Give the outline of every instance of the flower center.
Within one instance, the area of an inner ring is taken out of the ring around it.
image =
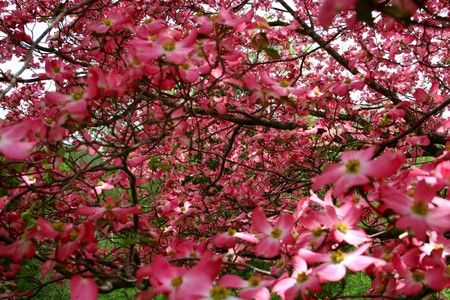
[[[347,224],[342,223],[339,223],[336,225],[336,229],[341,232],[345,234],[348,231],[349,227]]]
[[[105,209],[110,210],[114,208],[115,208],[116,204],[115,206],[115,203],[113,203],[109,202],[105,204],[104,207]]]
[[[285,87],[290,87],[290,82],[284,79],[282,79],[281,81],[280,79],[279,85],[282,87],[287,88]]]
[[[234,236],[236,234],[236,230],[232,229],[229,229],[228,232],[229,237],[230,236]]]
[[[176,287],[180,286],[183,282],[183,280],[181,276],[180,276],[173,278],[171,282],[172,286],[175,287]]]
[[[418,270],[416,270],[413,274],[412,272],[412,277],[414,281],[419,282],[423,281],[425,277],[424,273],[422,271]]]
[[[346,163],[345,168],[346,166],[346,172],[349,174],[354,174],[359,172],[360,168],[360,161],[357,159],[351,159]]]
[[[104,19],[103,22],[104,25],[109,26],[113,25],[114,24],[114,20],[112,19]]]
[[[230,295],[230,291],[226,288],[221,286],[215,286],[217,287],[213,287],[210,291],[210,297],[215,300],[218,300],[225,299]]]
[[[321,227],[317,226],[319,227],[316,227],[312,229],[312,234],[313,232],[314,237],[319,237],[321,236],[323,231]]]
[[[64,223],[54,223],[50,226],[56,231],[62,232],[64,229]]]
[[[72,93],[71,97],[73,101],[75,101],[79,100],[83,98],[84,92],[82,90],[78,90],[76,91],[73,93]]]
[[[333,263],[337,264],[342,262],[345,258],[345,253],[344,253],[340,250],[336,250],[338,251],[333,252],[331,256],[331,259]]]
[[[259,286],[260,282],[261,282],[261,278],[257,276],[251,276],[248,281],[250,287],[255,287]]]
[[[174,41],[168,40],[169,41],[164,41],[162,44],[162,46],[165,51],[169,51],[170,52],[174,50],[176,45]]]
[[[302,283],[306,281],[308,279],[308,275],[304,272],[301,272],[300,274],[299,272],[296,279],[298,283]]]
[[[280,228],[276,227],[272,230],[271,235],[272,237],[276,239],[280,238],[281,234],[282,234],[282,230]]]
[[[422,216],[426,216],[428,213],[428,205],[426,202],[422,201],[415,201],[412,206],[411,210],[416,214]]]

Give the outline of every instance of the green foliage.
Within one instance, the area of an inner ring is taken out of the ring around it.
[[[70,299],[69,286],[69,282],[67,281],[55,282],[50,280],[49,276],[43,279],[40,279],[40,272],[39,268],[41,264],[35,260],[24,262],[18,274],[17,287],[20,292],[26,292],[33,291],[34,295],[33,299],[43,300],[62,299]],[[42,285],[43,289],[39,289]]]
[[[367,292],[371,285],[371,279],[363,272],[348,274],[343,281],[335,282],[330,282],[322,286],[322,291],[318,295],[318,299],[323,299],[326,297],[343,297],[363,295]],[[363,297],[359,298],[351,298],[354,299],[366,299]]]

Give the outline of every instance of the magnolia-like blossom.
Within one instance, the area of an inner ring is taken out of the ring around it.
[[[270,299],[270,293],[266,286],[271,283],[271,280],[264,279],[259,275],[251,276],[247,281],[238,276],[233,274],[227,274],[218,280],[218,284],[221,286],[233,288],[243,288],[238,294],[242,299],[257,300],[265,300]]]
[[[22,122],[24,123],[16,124],[2,128],[0,128],[0,153],[1,153],[12,159],[21,160],[27,158],[30,154],[32,149],[37,142],[32,141],[28,141],[27,136],[30,129],[28,122]]]
[[[187,59],[187,54],[188,54],[196,49],[195,43],[197,38],[197,31],[191,31],[184,39],[180,40],[178,38],[180,34],[176,31],[164,31],[154,36],[155,41],[146,39],[148,40],[135,39],[132,43],[136,50],[136,57],[143,62],[148,63],[159,57],[164,56],[166,61],[178,65],[183,64]]]
[[[325,0],[323,3],[318,16],[319,24],[325,28],[328,28],[331,24],[335,16],[339,13],[344,10],[347,10],[353,7],[357,1],[358,0]]]
[[[239,239],[243,241],[249,242],[252,243],[257,243],[260,241],[257,237],[250,233],[242,232],[238,232],[234,229],[230,228],[227,232],[224,232],[217,235],[214,239],[214,243],[217,247],[222,248],[231,248],[235,246],[238,240]]]
[[[371,160],[375,152],[375,147],[362,150],[355,150],[344,152],[341,157],[342,163],[334,163],[326,166],[321,175],[312,178],[313,183],[312,188],[316,190],[326,185],[334,183],[335,184],[333,192],[334,196],[341,196],[349,192],[351,188],[364,185],[370,183],[370,177],[379,178],[388,177],[398,170],[404,160],[404,155],[397,153],[387,152],[375,160]]]
[[[313,270],[308,268],[306,261],[302,258],[297,255],[292,258],[293,271],[291,276],[287,278],[283,278],[276,283],[273,288],[273,292],[277,293],[282,300],[295,300],[300,293],[303,299],[307,299],[306,295],[308,291],[318,292],[321,290],[320,281],[318,277],[314,274]]]
[[[98,288],[95,282],[92,278],[85,278],[80,275],[74,275],[70,281],[70,294],[71,300],[93,300],[97,299],[98,293]]]
[[[369,256],[363,255],[370,246],[370,244],[366,244],[352,252],[344,252],[341,250],[336,250],[329,253],[317,253],[304,249],[299,250],[299,256],[304,259],[309,263],[317,263],[319,262],[324,263],[313,269],[322,282],[334,281],[338,281],[345,277],[347,268],[354,272],[358,272],[363,270],[373,264],[380,266],[387,264],[384,260]]]
[[[133,207],[125,207],[127,208],[120,207],[116,207],[115,201],[109,201],[102,207],[95,207],[81,206],[77,208],[77,212],[82,215],[87,216],[91,215],[91,220],[96,221],[104,216],[119,220],[124,224],[127,220],[127,215],[132,214],[136,214],[140,212],[140,208],[135,206]]]
[[[362,229],[357,226],[361,214],[361,210],[353,205],[352,203],[348,203],[338,208],[331,206],[326,206],[325,211],[317,213],[317,219],[329,229],[331,233],[331,238],[336,242],[340,242],[344,241],[352,245],[358,245],[368,240],[366,233]],[[344,214],[340,215],[340,211],[344,211]]]
[[[20,263],[24,259],[31,259],[36,252],[36,248],[32,240],[28,238],[24,238],[18,240],[11,244],[4,246],[0,245],[0,257],[11,257],[15,263]]]
[[[262,233],[258,236],[262,239],[255,247],[255,255],[270,258],[279,254],[282,242],[288,244],[293,242],[294,238],[292,234],[292,230],[294,225],[294,220],[291,214],[281,214],[275,225],[273,226],[269,224],[263,210],[260,208],[255,208],[252,214],[253,228],[256,231]]]
[[[162,256],[157,256],[154,260],[151,265],[142,267],[136,272],[136,277],[139,281],[148,276],[153,289],[149,291],[144,292],[137,295],[137,299],[153,299],[154,296],[161,293],[168,295],[169,300],[190,300],[204,299],[213,289],[213,280],[218,274],[221,260],[210,252],[206,252],[202,257],[200,262],[190,270],[183,267],[176,267],[172,265]]]
[[[429,228],[433,230],[450,230],[450,211],[446,205],[448,201],[435,197],[438,188],[427,184],[425,180],[421,180],[415,188],[412,196],[389,186],[384,186],[381,191],[383,196],[382,199],[384,203],[381,209],[391,209],[402,216],[397,221],[395,226],[404,229],[409,228],[417,239],[424,241],[426,237],[426,233]]]

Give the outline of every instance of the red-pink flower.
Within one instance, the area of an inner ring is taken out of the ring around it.
[[[95,282],[92,278],[84,278],[80,275],[74,275],[70,281],[70,294],[71,300],[93,300],[97,299],[98,293],[98,288]]]
[[[317,219],[331,231],[331,238],[336,242],[340,242],[344,241],[352,245],[358,245],[368,240],[366,233],[360,228],[357,225],[361,213],[360,209],[353,205],[353,203],[348,203],[341,207],[337,208],[333,206],[326,206],[325,211],[318,213]],[[343,211],[343,215],[338,214]]]
[[[207,295],[213,287],[213,280],[218,274],[221,261],[218,257],[214,256],[209,251],[203,255],[201,260],[197,265],[190,269],[182,267],[176,267],[172,265],[162,256],[157,256],[150,266],[146,266],[139,269],[136,275],[137,279],[141,281],[143,277],[149,276],[151,284],[153,288],[151,291],[142,293],[138,298],[142,299],[147,296],[151,298],[158,294],[162,293],[168,295],[169,300],[195,300],[204,298],[204,295]]]
[[[140,212],[140,208],[135,206],[133,207],[116,207],[115,201],[109,201],[102,207],[95,207],[81,206],[77,208],[77,212],[82,215],[87,216],[91,215],[91,220],[96,221],[104,216],[120,220],[120,222],[125,223],[129,214],[136,214]]]
[[[260,275],[251,276],[247,281],[238,276],[233,274],[227,274],[219,279],[218,283],[220,286],[234,288],[243,288],[238,294],[242,299],[257,300],[265,300],[270,299],[270,293],[266,286],[271,284],[272,280],[263,279]]]
[[[281,246],[281,243],[292,243],[294,240],[292,233],[294,222],[292,215],[282,213],[279,217],[275,225],[273,226],[269,224],[263,210],[260,208],[255,208],[252,213],[253,229],[256,231],[261,233],[260,235],[261,241],[255,246],[255,253],[257,256],[261,256],[269,258],[273,257],[279,254]]]
[[[369,256],[362,255],[370,246],[370,244],[366,244],[352,252],[344,252],[340,250],[332,251],[329,253],[317,253],[304,249],[299,249],[299,256],[304,259],[309,263],[316,263],[320,262],[324,263],[313,269],[314,271],[322,281],[326,282],[331,281],[338,281],[345,277],[347,268],[354,272],[358,272],[363,270],[373,264],[380,266],[384,265],[386,263],[384,260]]]
[[[32,149],[37,142],[27,140],[27,135],[30,129],[27,122],[23,122],[23,123],[11,125],[0,129],[0,152],[12,159],[22,160],[26,158],[30,155]]]
[[[375,160],[371,160],[375,152],[375,147],[362,150],[355,150],[344,152],[341,157],[342,163],[335,163],[327,165],[322,174],[313,178],[313,189],[316,190],[328,184],[336,184],[332,193],[336,196],[341,196],[347,193],[352,187],[364,185],[370,183],[370,177],[379,178],[387,177],[393,174],[402,164],[404,160],[404,156],[398,153],[387,152]]]
[[[257,237],[250,233],[244,232],[238,232],[231,228],[226,232],[224,232],[217,235],[214,239],[214,243],[217,247],[224,248],[222,247],[230,248],[234,247],[236,244],[238,239],[252,243],[257,243],[260,241]]]
[[[60,106],[62,111],[66,113],[74,120],[79,122],[90,116],[86,99],[86,93],[82,90],[78,90],[69,95],[64,94],[57,92],[47,92],[45,96],[46,100],[56,105]]]
[[[4,246],[0,245],[0,257],[5,257],[10,256],[15,263],[20,263],[24,259],[31,259],[36,252],[36,248],[32,240],[28,238],[22,238],[9,245]]]
[[[426,231],[430,228],[434,230],[450,230],[450,211],[446,205],[447,201],[435,197],[438,187],[428,185],[425,180],[421,180],[415,188],[412,197],[406,193],[389,186],[384,186],[381,191],[384,204],[380,209],[385,209],[390,208],[402,216],[396,221],[396,227],[401,228],[410,228],[417,239],[424,241],[426,237]]]
[[[273,288],[273,292],[277,293],[282,300],[292,300],[297,299],[300,292],[302,299],[307,299],[307,295],[308,291],[320,292],[321,288],[319,278],[315,275],[311,268],[309,270],[305,260],[297,255],[292,258],[293,271],[291,276],[287,278],[283,278],[276,283]]]
[[[319,24],[325,28],[328,28],[331,24],[335,16],[340,12],[344,10],[347,10],[353,7],[357,1],[358,0],[325,0],[323,3],[318,16]]]
[[[155,59],[164,55],[166,61],[175,64],[183,64],[186,60],[189,53],[197,49],[195,44],[197,37],[197,31],[192,31],[183,40],[176,40],[180,33],[176,31],[163,31],[156,37],[155,41],[143,40],[137,39],[132,42],[136,50],[136,55],[138,59],[146,63],[153,61]]]

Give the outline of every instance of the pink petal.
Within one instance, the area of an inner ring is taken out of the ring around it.
[[[98,288],[94,280],[90,278],[84,278],[80,275],[76,275],[71,278],[70,283],[70,294],[71,300],[93,300],[97,299],[98,293]]]
[[[338,281],[345,277],[346,271],[346,269],[344,265],[340,264],[336,264],[326,263],[327,264],[320,265],[316,270],[318,275],[321,280],[330,281]]]
[[[260,208],[255,208],[252,213],[253,229],[259,232],[266,234],[270,234],[273,228],[268,222],[265,215],[264,211]]]
[[[266,237],[257,244],[255,248],[255,254],[258,256],[269,258],[273,257],[279,254],[280,248],[280,241],[271,237]]]
[[[243,288],[248,286],[248,282],[239,276],[231,274],[227,274],[225,275],[219,279],[218,284],[219,285],[224,287],[237,288]]]

